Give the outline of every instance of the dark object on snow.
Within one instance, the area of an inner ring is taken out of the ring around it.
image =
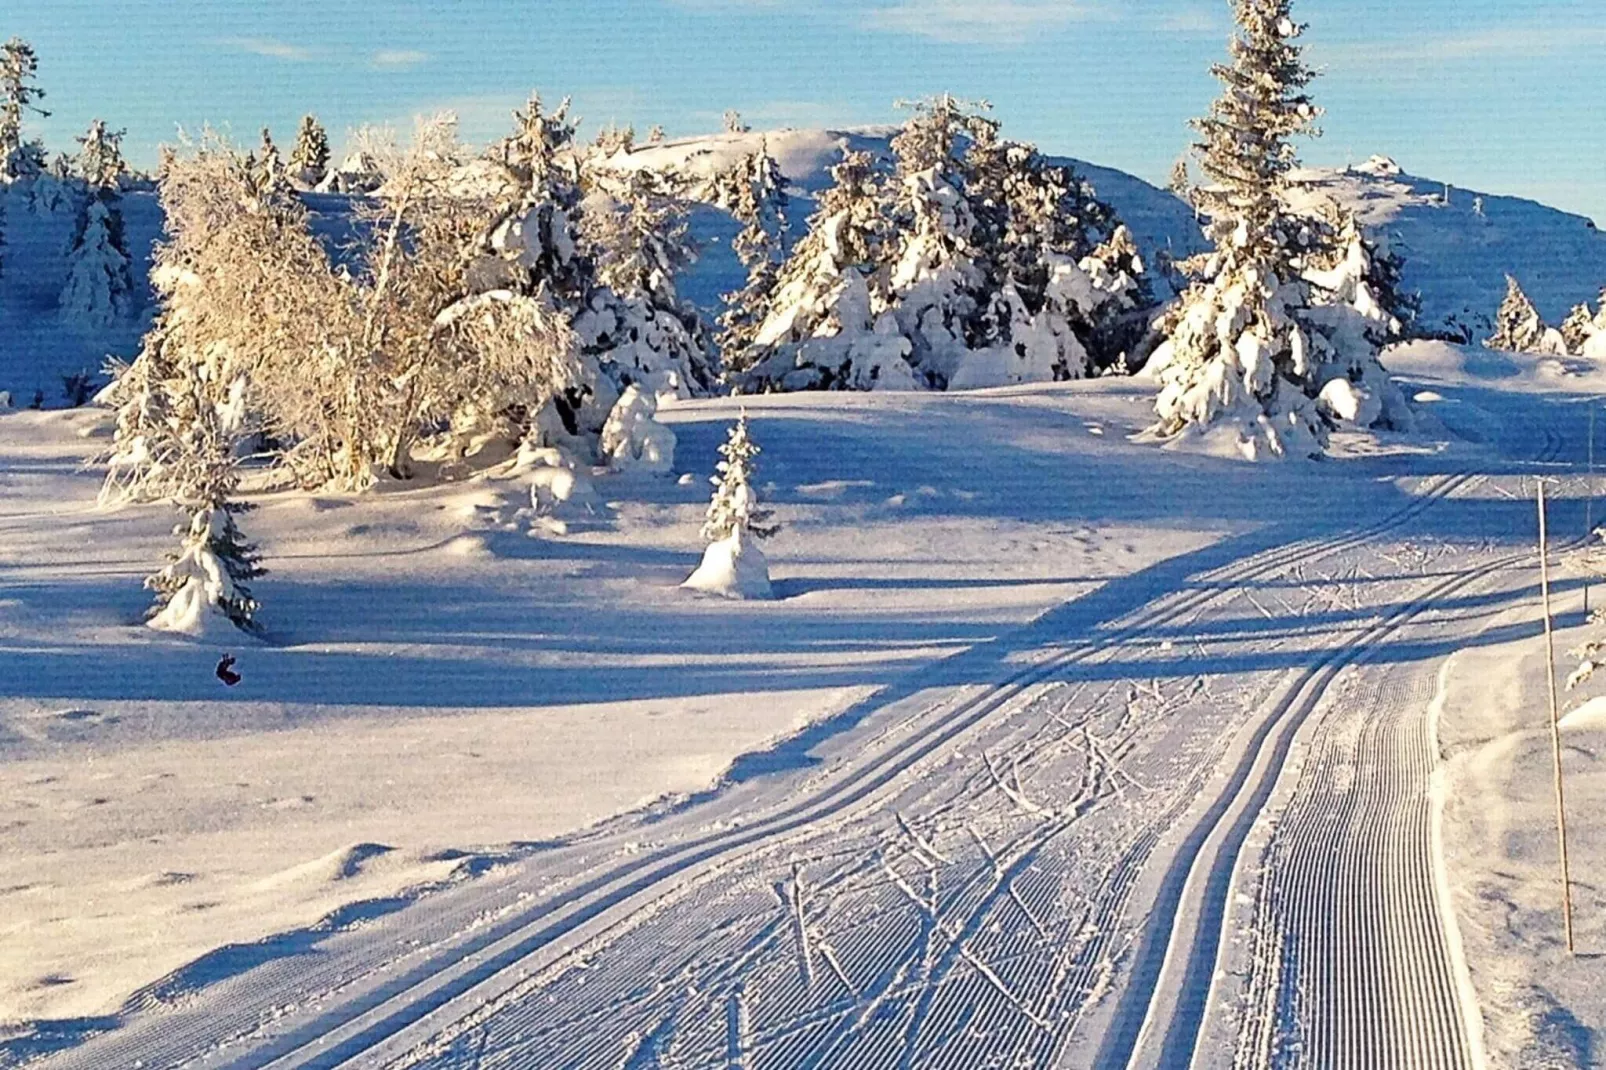
[[[231,655],[225,655],[219,661],[215,671],[218,678],[227,685],[232,687],[241,681],[242,677],[239,673],[233,672],[232,667],[237,659]]]
[[[74,374],[63,376],[63,394],[69,405],[76,408],[84,406],[99,388],[88,371],[82,371]]]

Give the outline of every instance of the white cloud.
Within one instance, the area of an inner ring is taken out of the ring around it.
[[[415,67],[428,61],[430,57],[428,53],[419,50],[401,49],[385,49],[374,52],[370,58],[371,66],[388,69],[405,69]]]
[[[1225,16],[1225,4],[1222,9],[1197,7],[1181,9],[1161,16],[1153,22],[1154,28],[1166,33],[1189,35],[1204,35],[1227,34],[1230,30],[1230,22]]]
[[[256,55],[291,62],[308,62],[314,58],[314,52],[310,49],[271,38],[253,37],[233,37],[222,39],[218,43],[224,47]]]
[[[1541,58],[1586,48],[1598,48],[1606,44],[1606,27],[1593,26],[1545,27],[1507,26],[1472,32],[1404,40],[1336,44],[1312,48],[1312,57],[1332,66],[1372,68],[1411,64],[1439,64],[1482,59],[1507,58]]]
[[[1094,18],[1113,17],[1108,10],[1075,0],[895,0],[893,4],[872,9],[861,16],[862,23],[870,28],[906,33],[952,43],[997,44],[1020,43],[1035,33]]]

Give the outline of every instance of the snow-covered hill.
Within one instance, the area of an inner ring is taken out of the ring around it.
[[[1559,324],[1573,306],[1585,301],[1594,302],[1606,284],[1606,238],[1591,220],[1524,199],[1485,194],[1402,173],[1388,160],[1377,158],[1356,168],[1301,171],[1309,201],[1321,198],[1337,202],[1355,212],[1363,225],[1404,259],[1403,284],[1423,297],[1418,326],[1482,341],[1491,332],[1493,316],[1506,292],[1505,275],[1516,277],[1548,323]]]

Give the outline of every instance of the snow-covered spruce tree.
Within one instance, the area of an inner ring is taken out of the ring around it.
[[[770,523],[773,513],[761,506],[753,484],[756,477],[755,461],[761,450],[751,437],[745,411],[729,432],[727,441],[720,447],[717,474],[712,480],[716,488],[706,514],[702,535],[709,542],[700,565],[682,586],[731,598],[766,599],[773,597],[766,558],[756,543],[777,533],[780,525]]]
[[[1314,133],[1319,111],[1305,91],[1313,76],[1296,41],[1305,28],[1293,20],[1290,0],[1233,0],[1238,31],[1230,45],[1231,62],[1212,69],[1225,88],[1208,116],[1194,122],[1203,139],[1196,149],[1208,184],[1198,189],[1195,203],[1209,220],[1208,234],[1216,249],[1189,265],[1196,280],[1164,322],[1167,338],[1151,360],[1160,383],[1155,433],[1164,437],[1208,432],[1248,459],[1317,455],[1324,449],[1330,425],[1313,401],[1332,377],[1378,381],[1377,342],[1365,331],[1335,326],[1333,306],[1313,314],[1313,284],[1303,277],[1328,242],[1327,227],[1291,213],[1283,198],[1289,172],[1297,163],[1291,137]]]
[[[629,153],[635,146],[635,132],[633,126],[628,125],[622,128],[610,122],[609,126],[600,129],[592,145],[596,156],[605,161],[621,153]]]
[[[212,404],[215,391],[197,375],[202,366],[190,364],[181,380],[191,393],[183,434],[183,479],[174,498],[187,515],[187,523],[174,528],[182,543],[165,567],[147,578],[144,585],[157,594],[146,624],[154,629],[203,637],[216,635],[220,625],[256,632],[259,605],[247,584],[265,572],[255,551],[239,531],[234,518],[247,508],[233,499],[238,485],[236,452],[238,412]]]
[[[76,139],[80,147],[77,159],[77,172],[90,189],[97,192],[109,191],[116,192],[128,170],[121,147],[126,130],[110,131],[102,119],[93,119],[85,134]]]
[[[1602,290],[1598,302],[1598,311],[1592,313],[1587,302],[1580,304],[1573,309],[1560,329],[1566,349],[1570,354],[1597,358],[1606,357],[1606,290]]]
[[[98,327],[110,326],[132,312],[133,292],[129,258],[116,193],[88,197],[83,207],[76,233],[67,258],[67,275],[59,302],[62,313],[75,321]]]
[[[257,170],[256,175],[258,184],[265,189],[269,189],[284,185],[288,182],[288,177],[280,151],[272,137],[270,128],[262,127],[260,137],[260,143],[254,155]]]
[[[1176,159],[1169,176],[1167,189],[1186,203],[1192,204],[1194,185],[1189,169],[1187,156],[1185,155]]]
[[[1595,334],[1594,323],[1595,317],[1586,302],[1575,306],[1564,320],[1559,329],[1567,350],[1571,354],[1580,354],[1587,342]]]
[[[743,288],[725,296],[725,309],[719,318],[718,350],[721,354],[746,352],[755,337],[769,296],[773,293],[785,255],[786,211],[788,204],[785,179],[766,145],[717,179],[714,187],[715,203],[729,212],[742,227],[731,247],[748,274]]]
[[[738,392],[810,389],[910,389],[917,384],[907,361],[911,348],[885,304],[887,247],[891,237],[883,183],[869,154],[850,151],[831,170],[833,185],[821,193],[805,234],[782,265],[750,346],[723,353],[725,380]]]
[[[1546,326],[1536,308],[1513,276],[1507,275],[1507,293],[1496,314],[1494,334],[1484,342],[1488,348],[1523,353],[1543,353],[1560,355],[1567,349],[1560,333]]]
[[[58,304],[63,314],[75,321],[97,327],[107,327],[132,312],[133,286],[122,218],[120,187],[127,168],[120,149],[124,131],[109,131],[103,120],[95,119],[79,141],[78,170],[89,196],[80,205],[77,222],[67,258],[67,275]]]
[[[946,386],[969,350],[992,342],[985,320],[988,312],[987,271],[977,242],[978,221],[966,191],[968,167],[960,149],[967,137],[991,138],[996,132],[995,122],[969,111],[955,99],[947,95],[912,104],[913,114],[890,144],[896,161],[889,194],[889,209],[898,243],[887,280],[889,305],[894,311],[899,328],[912,347],[909,360],[921,385],[939,389]]]
[[[677,296],[675,276],[696,258],[687,223],[688,204],[668,190],[660,178],[645,168],[617,172],[593,172],[593,193],[587,198],[581,219],[585,245],[595,266],[596,283],[575,323],[584,351],[596,356],[621,389],[637,383],[652,393],[686,397],[707,392],[716,382],[705,330],[697,310]]]
[[[24,141],[22,124],[25,114],[31,112],[43,119],[51,114],[36,103],[46,95],[36,84],[38,62],[36,53],[28,42],[18,37],[12,37],[0,46],[0,183],[38,175],[44,168],[43,149],[37,142]]]
[[[744,120],[738,110],[728,108],[723,115],[723,128],[725,133],[732,134],[741,134],[750,132],[751,128]]]
[[[289,159],[289,169],[292,180],[305,188],[314,188],[322,182],[328,173],[330,161],[330,150],[327,132],[314,114],[306,114],[301,119]]]
[[[646,144],[655,146],[663,143],[665,139],[665,131],[661,124],[654,124],[649,130],[647,135]]]
[[[981,313],[969,332],[972,351],[951,385],[993,385],[1001,382],[1080,378],[1127,361],[1145,336],[1154,303],[1141,256],[1127,231],[1117,225],[1112,212],[1072,168],[1048,163],[1032,146],[997,138],[994,123],[973,123],[966,158],[966,195],[977,223],[973,241],[986,280],[978,293]]]

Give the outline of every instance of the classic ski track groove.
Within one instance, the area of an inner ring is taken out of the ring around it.
[[[651,851],[592,876],[578,886],[487,924],[464,939],[461,925],[413,952],[416,960],[388,979],[383,962],[354,973],[352,962],[297,961],[293,993],[312,1005],[329,1004],[308,1021],[253,1048],[252,1032],[266,1021],[273,1000],[286,994],[276,985],[262,985],[257,1000],[229,1008],[233,1026],[221,1031],[214,1016],[146,1030],[139,1037],[144,1067],[194,1062],[241,1068],[339,1065],[362,1056],[364,1062],[399,1053],[461,1019],[475,1007],[496,1000],[530,974],[547,972],[599,932],[630,927],[665,894],[672,895],[759,852],[775,850],[828,822],[846,820],[870,806],[905,773],[1074,663],[1120,646],[1156,627],[1199,611],[1215,600],[1237,596],[1233,585],[1350,549],[1406,524],[1478,476],[1465,472],[1430,478],[1424,494],[1369,527],[1329,541],[1301,540],[1258,552],[1199,575],[1200,586],[1159,596],[1126,612],[1123,623],[1092,631],[1065,648],[982,689],[960,687],[956,700],[940,701],[896,722],[870,741],[871,757],[837,769],[807,797],[742,826]],[[1167,821],[1157,821],[1112,866],[1109,884],[1087,911],[1095,935],[1048,989],[1067,999],[1085,989],[1086,976],[1099,968],[1139,871]],[[974,921],[1015,892],[1011,880],[1001,880],[967,915]],[[118,1031],[103,1037],[90,1065],[113,1065],[102,1060],[118,1050]],[[1016,872],[1062,829],[1057,822],[1020,856]],[[1296,689],[1263,728],[1270,732],[1304,691]],[[1424,604],[1421,600],[1392,618],[1386,630],[1397,628]],[[1473,580],[1460,576],[1433,589],[1430,598]],[[757,949],[781,938],[781,926],[772,926]],[[64,1064],[89,1053],[78,1048],[61,1053]],[[219,1036],[238,1037],[232,1057]],[[993,845],[1001,855],[1019,843]],[[1273,768],[1255,784],[1276,780]],[[1234,799],[1223,798],[1218,819]],[[796,1039],[808,1049],[806,1029]],[[345,987],[357,998],[341,999]]]
[[[1426,697],[1414,707],[1422,716],[1415,726],[1388,725],[1371,716],[1363,720],[1355,752],[1373,756],[1353,763],[1358,788],[1327,809],[1302,799],[1313,816],[1295,829],[1306,865],[1266,877],[1280,893],[1294,888],[1294,910],[1320,922],[1286,932],[1275,964],[1285,973],[1269,1014],[1316,999],[1321,1008],[1294,1021],[1247,1019],[1239,1036],[1286,1037],[1290,1023],[1312,1028],[1318,1042],[1273,1053],[1250,1065],[1343,1067],[1364,1070],[1395,1066],[1439,1070],[1476,1070],[1460,1004],[1462,990],[1451,967],[1431,861],[1426,789],[1433,762],[1427,753]],[[1229,897],[1240,882],[1239,853],[1284,771],[1294,739],[1339,673],[1368,659],[1372,644],[1403,627],[1438,600],[1532,559],[1532,551],[1512,554],[1450,577],[1320,659],[1260,726],[1235,775],[1232,789],[1219,798],[1167,875],[1173,891],[1150,915],[1167,920],[1146,930],[1148,969],[1137,967],[1140,988],[1129,987],[1122,1001],[1142,999],[1148,1010],[1134,1031],[1135,1013],[1119,1014],[1096,1066],[1185,1070],[1206,1054],[1197,1046],[1215,987],[1213,979],[1224,951]],[[1386,744],[1367,742],[1397,727],[1406,733],[1415,779],[1403,784],[1401,763],[1378,759]],[[1412,880],[1380,888],[1355,879],[1340,891],[1328,877],[1363,874],[1369,862],[1379,874],[1408,867]],[[1403,947],[1394,939],[1344,941],[1342,937],[1391,920],[1405,920]],[[1547,464],[1561,455],[1562,436],[1546,426],[1544,446],[1534,463]],[[1178,932],[1176,908],[1191,894],[1201,902],[1182,919],[1199,923],[1191,932]],[[1240,809],[1215,853],[1202,849],[1235,805]],[[1404,910],[1379,907],[1378,897],[1394,892],[1411,898]],[[1366,836],[1342,835],[1357,814],[1374,819],[1381,811],[1385,821],[1363,821]],[[1421,795],[1409,830],[1399,798]],[[1332,957],[1344,954],[1343,985],[1334,985]],[[1380,786],[1362,772],[1380,766],[1392,777]],[[1331,858],[1336,841],[1340,863],[1320,868],[1322,859]],[[1159,997],[1172,991],[1181,993],[1173,1007]],[[1407,1000],[1409,1009],[1388,1003],[1392,997]],[[1164,955],[1154,959],[1163,937]]]

